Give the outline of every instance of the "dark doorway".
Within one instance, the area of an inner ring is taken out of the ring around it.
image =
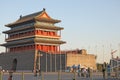
[[[12,70],[13,71],[15,72],[17,67],[17,59],[15,59],[17,58],[13,59]]]

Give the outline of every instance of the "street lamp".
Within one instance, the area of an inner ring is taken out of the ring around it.
[[[42,52],[38,50],[38,67],[39,77],[41,74],[41,56],[42,56],[44,55],[40,53]]]
[[[36,77],[38,72],[40,77],[41,73],[41,58],[40,57],[42,56],[41,51],[38,50],[37,53],[36,57],[36,61],[35,65],[36,63],[35,74],[34,74]]]

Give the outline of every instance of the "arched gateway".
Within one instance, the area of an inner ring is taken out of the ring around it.
[[[12,69],[15,70],[36,70],[37,66],[36,61],[38,57],[38,51],[41,51],[41,54],[44,56],[40,56],[41,60],[41,63],[39,62],[41,65],[41,69],[44,71],[56,71],[63,68],[58,65],[62,64],[62,66],[66,63],[64,61],[60,61],[61,57],[64,57],[64,55],[60,53],[60,45],[66,43],[65,41],[60,40],[61,36],[61,30],[65,29],[64,28],[56,26],[55,24],[61,22],[61,20],[54,19],[50,17],[47,13],[45,9],[42,10],[42,11],[31,14],[24,16],[21,15],[19,19],[12,23],[5,25],[5,26],[10,28],[11,29],[3,32],[7,37],[5,39],[6,43],[5,43],[0,46],[4,46],[6,49],[6,53],[0,55],[0,65],[2,65],[4,69],[9,70],[12,62]],[[4,54],[4,58],[2,58],[3,56]],[[3,65],[7,65],[7,67],[5,66]],[[2,59],[2,63],[1,61]],[[65,63],[63,64],[61,63]]]

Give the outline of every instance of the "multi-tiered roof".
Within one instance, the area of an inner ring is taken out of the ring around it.
[[[45,51],[49,52],[48,51],[54,52],[58,51],[58,49],[59,45],[65,43],[65,42],[60,40],[61,36],[61,30],[65,29],[64,28],[56,26],[53,24],[58,23],[62,21],[51,18],[46,12],[44,8],[42,11],[31,14],[24,16],[20,16],[20,18],[16,21],[12,23],[5,25],[5,26],[10,28],[11,29],[3,32],[4,33],[8,35],[8,37],[6,39],[6,43],[2,44],[2,46],[5,46],[8,52],[21,51],[35,49]],[[58,33],[59,31],[59,35]]]

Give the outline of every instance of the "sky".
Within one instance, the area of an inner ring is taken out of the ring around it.
[[[97,55],[97,61],[98,63],[102,63],[105,61],[109,62],[109,60],[111,57],[111,50],[117,50],[116,54],[115,52],[113,57],[120,56],[120,10],[120,0],[11,0],[0,0],[0,19],[1,17],[0,24],[0,44],[4,43],[5,39],[5,35],[2,32],[10,29],[6,27],[3,25],[16,21],[19,17],[21,15],[27,15],[36,12],[40,11],[44,8],[46,8],[46,13],[47,11],[48,15],[55,19],[58,19],[62,21],[61,23],[55,25],[62,27],[64,27],[64,29],[62,32],[62,36],[61,40],[63,40],[67,42],[67,43],[61,46],[62,51],[63,50],[78,49],[86,49],[88,54],[92,54]],[[1,47],[0,48],[0,52],[4,52],[5,50],[5,48]]]

